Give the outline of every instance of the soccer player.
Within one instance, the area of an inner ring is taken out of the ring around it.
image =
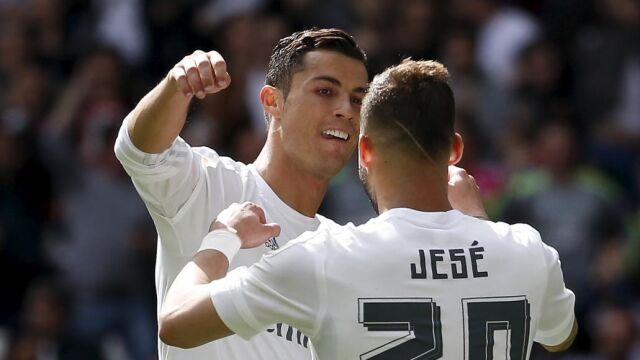
[[[368,85],[366,56],[349,35],[338,29],[322,29],[298,32],[281,40],[271,56],[266,82],[259,95],[269,124],[266,143],[255,163],[247,165],[219,155],[210,148],[192,148],[178,136],[185,122],[188,106],[194,97],[201,98],[225,89],[231,82],[224,60],[219,53],[197,51],[181,60],[152,91],[146,95],[124,121],[115,146],[115,152],[145,203],[155,223],[159,237],[156,264],[157,305],[159,310],[175,277],[196,252],[212,221],[220,211],[235,202],[253,201],[263,207],[268,220],[282,224],[282,233],[259,247],[241,251],[230,265],[231,268],[256,263],[263,254],[279,247],[306,231],[316,229],[324,219],[316,214],[330,179],[343,167],[355,149],[359,130],[361,101]],[[311,356],[308,338],[288,325],[278,324],[257,335],[249,342],[235,336],[196,349],[182,350],[159,342],[160,359],[307,359]]]
[[[511,225],[476,218],[452,209],[447,192],[447,165],[457,162],[462,153],[462,140],[454,131],[454,101],[446,69],[438,62],[409,60],[387,70],[373,80],[362,107],[362,126],[358,145],[362,179],[379,216],[358,227],[323,223],[318,231],[305,234],[278,251],[268,254],[251,268],[239,268],[227,274],[227,265],[239,247],[257,246],[280,231],[279,226],[265,219],[263,211],[255,204],[234,205],[220,214],[193,260],[183,269],[170,289],[160,317],[160,338],[175,346],[188,347],[236,333],[247,339],[278,321],[283,321],[303,331],[311,339],[320,359],[527,359],[534,340],[552,351],[563,350],[570,345],[577,331],[573,310],[575,297],[565,286],[557,252],[543,243],[537,231],[525,224]],[[477,190],[466,193],[468,197],[478,197]]]

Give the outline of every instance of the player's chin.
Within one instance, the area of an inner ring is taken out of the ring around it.
[[[346,164],[353,154],[355,150],[355,142],[351,141],[337,140],[326,140],[315,150],[317,151],[319,166],[334,170],[336,173],[341,170],[344,165]]]
[[[337,175],[347,163],[351,155],[350,153],[346,154],[341,154],[341,156],[325,156],[320,159],[319,158],[318,167],[325,176],[332,177]]]

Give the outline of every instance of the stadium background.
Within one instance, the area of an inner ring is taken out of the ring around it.
[[[448,65],[457,102],[457,125],[466,142],[463,165],[478,179],[492,219],[532,223],[561,254],[566,282],[576,293],[581,333],[572,351],[554,357],[535,349],[533,359],[640,359],[638,345],[640,246],[640,2],[633,0],[500,1],[496,0],[209,0],[0,0],[0,343],[0,359],[153,359],[155,351],[154,229],[139,198],[114,157],[111,146],[125,113],[183,57],[196,49],[217,49],[227,60],[233,84],[224,92],[193,104],[183,136],[193,145],[207,145],[240,161],[252,162],[264,142],[265,124],[258,98],[270,52],[278,38],[305,27],[340,27],[352,33],[369,56],[374,74],[406,57],[436,59]],[[320,213],[340,221],[361,223],[373,213],[358,183],[354,161],[332,181]]]

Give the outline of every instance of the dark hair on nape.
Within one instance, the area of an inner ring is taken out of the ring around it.
[[[309,52],[319,50],[327,50],[336,52],[352,58],[362,62],[368,72],[368,66],[366,54],[357,44],[352,36],[342,30],[333,28],[327,29],[320,29],[314,28],[296,32],[291,35],[281,39],[275,47],[272,53],[269,63],[266,78],[266,84],[281,89],[286,97],[290,89],[291,81],[294,74],[302,70],[304,65],[304,55]]]
[[[395,149],[421,157],[436,159],[448,156],[454,135],[455,107],[453,93],[448,83],[450,74],[443,65],[435,61],[417,61],[406,59],[400,64],[389,68],[374,78],[365,97],[361,110],[363,131],[370,136],[374,142],[388,147],[389,150]]]

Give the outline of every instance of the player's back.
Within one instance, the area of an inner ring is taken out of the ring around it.
[[[324,240],[307,244],[322,254],[320,263],[316,265],[323,277],[318,277],[322,307],[318,331],[313,340],[320,359],[486,359],[493,355],[493,359],[527,359],[533,340],[554,346],[568,336],[573,322],[573,294],[564,288],[556,252],[542,243],[537,232],[527,225],[510,225],[485,221],[466,216],[455,210],[438,213],[425,213],[407,209],[393,209],[359,227],[347,226],[326,230]]]

